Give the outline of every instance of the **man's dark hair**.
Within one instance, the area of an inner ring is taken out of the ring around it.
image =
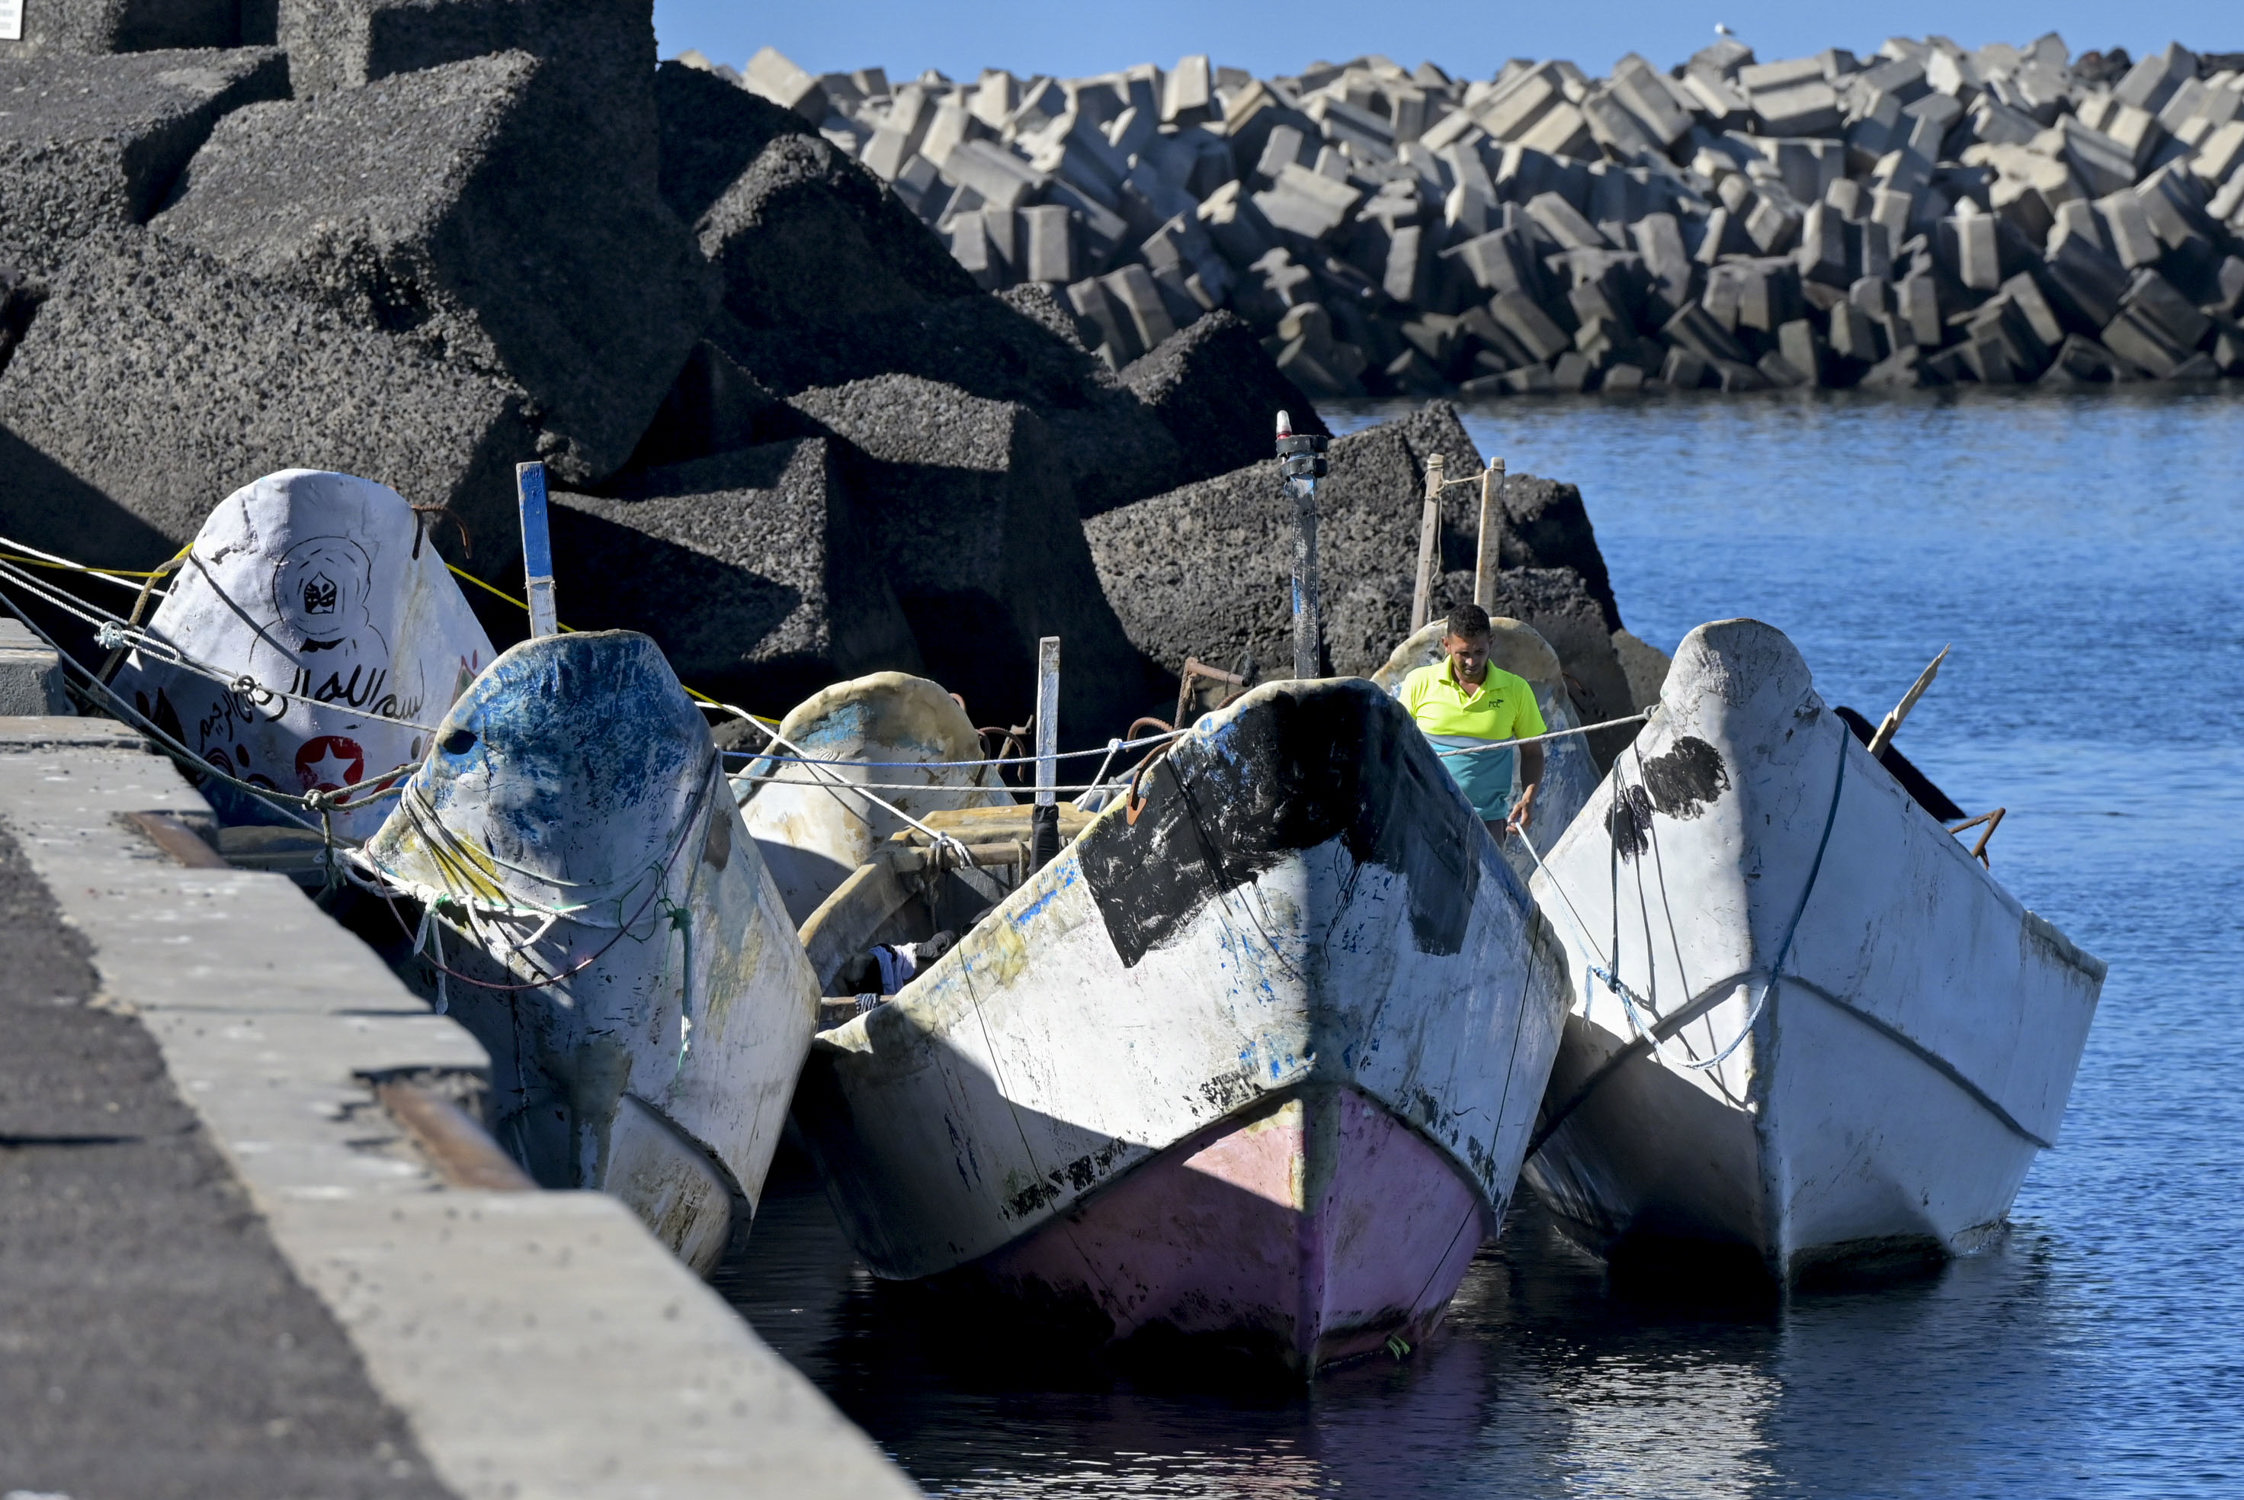
[[[1446,620],[1445,634],[1462,639],[1490,636],[1492,632],[1491,619],[1485,609],[1475,603],[1463,603],[1450,610]]]

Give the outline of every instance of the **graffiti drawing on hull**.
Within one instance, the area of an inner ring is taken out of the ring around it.
[[[149,719],[215,770],[260,787],[291,793],[342,790],[418,764],[427,749],[428,729],[495,652],[410,505],[394,491],[368,480],[324,471],[288,470],[261,479],[228,497],[212,512],[147,630],[206,670],[177,667],[152,652],[132,654],[116,685]],[[256,798],[213,777],[203,788],[223,818],[235,822],[273,821],[279,814]],[[336,815],[337,833],[361,839],[382,822],[387,802]]]

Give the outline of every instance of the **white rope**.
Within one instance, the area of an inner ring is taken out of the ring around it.
[[[104,609],[48,587],[17,565],[0,558],[0,576],[11,579],[56,608],[95,628],[96,644],[105,650],[126,649],[155,656],[159,661],[206,678],[260,705],[272,699],[286,699],[353,717],[433,734],[435,727],[265,685],[246,673],[232,675],[186,654],[177,645]]]
[[[1440,746],[1434,747],[1437,754],[1446,757],[1475,754],[1518,746],[1538,744],[1549,741],[1646,721],[1649,716],[1649,710],[1597,723],[1556,730],[1535,736],[1487,742],[1478,746],[1445,748]]]

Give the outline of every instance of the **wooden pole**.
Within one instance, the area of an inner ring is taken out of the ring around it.
[[[1040,638],[1036,700],[1036,787],[1031,822],[1031,868],[1041,868],[1059,853],[1059,827],[1056,801],[1057,769],[1057,722],[1061,640],[1057,637]]]
[[[1506,461],[1500,457],[1492,460],[1482,477],[1477,543],[1474,602],[1483,609],[1491,611],[1500,570],[1501,523],[1497,511],[1506,478]]]
[[[1425,498],[1423,503],[1418,561],[1413,601],[1411,630],[1414,634],[1426,624],[1431,616],[1433,580],[1439,557],[1439,512],[1440,496],[1444,481],[1445,456],[1436,453],[1427,460]]]
[[[559,634],[548,518],[546,472],[541,462],[526,462],[517,465],[518,493],[530,634],[535,639]]]
[[[1951,647],[1944,646],[1943,650],[1933,659],[1895,709],[1887,715],[1868,745],[1869,754],[1875,759],[1887,748],[1912,709],[1934,680]]]

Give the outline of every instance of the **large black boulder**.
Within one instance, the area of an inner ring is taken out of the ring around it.
[[[0,60],[0,261],[34,273],[57,267],[81,238],[142,223],[162,205],[179,174],[224,114],[249,102],[285,98],[290,84],[286,56],[268,48],[231,51],[168,51],[119,56],[52,55]]]
[[[1123,369],[1121,382],[1152,411],[1177,443],[1185,482],[1211,478],[1271,457],[1276,414],[1286,410],[1296,434],[1330,435],[1328,429],[1299,389],[1280,372],[1252,328],[1233,313],[1219,310],[1190,324]]]
[[[1251,654],[1264,677],[1290,673],[1293,505],[1282,492],[1275,464],[1265,461],[1091,518],[1084,525],[1103,585],[1135,646],[1172,674],[1190,657],[1227,667]],[[1328,667],[1339,674],[1370,674],[1410,632],[1427,459],[1439,452],[1451,476],[1472,474],[1483,462],[1453,408],[1435,401],[1411,415],[1334,440],[1328,454],[1330,473],[1317,490],[1319,564]],[[1520,500],[1499,515],[1501,579],[1494,613],[1520,618],[1542,630],[1583,690],[1578,701],[1602,719],[1632,708],[1605,621],[1611,597],[1586,581],[1577,559],[1604,571],[1587,525],[1537,524],[1579,505],[1578,492],[1521,474],[1510,481]],[[1478,526],[1478,486],[1461,484],[1444,492],[1434,612],[1471,599]],[[1555,555],[1540,554],[1536,540],[1551,542]]]
[[[261,0],[24,0],[19,10],[20,37],[0,40],[0,60],[55,55],[94,55],[182,49],[231,48],[247,43],[272,43],[270,28],[256,35],[255,16]],[[252,21],[246,33],[244,19]]]
[[[1092,742],[1123,730],[1157,683],[1102,594],[1060,455],[1045,422],[1023,405],[986,400],[917,376],[889,375],[796,394],[792,403],[819,431],[846,440],[843,467],[879,561],[910,621],[929,675],[964,697],[979,724],[1023,723],[1034,703],[1037,640],[1046,635],[1063,639],[1061,733],[1070,744]]]
[[[652,174],[628,166],[652,140],[651,116],[587,111],[564,62],[513,51],[410,72],[302,100],[253,106],[227,116],[189,166],[177,201],[154,222],[161,234],[191,243],[261,282],[325,301],[365,327],[407,336],[435,355],[509,381],[528,395],[546,435],[540,450],[565,484],[595,484],[627,461],[684,365],[712,306],[707,269],[685,229],[658,196]]]
[[[809,439],[747,448],[638,475],[624,498],[554,492],[551,517],[557,585],[563,612],[576,628],[628,628],[655,638],[683,680],[698,690],[773,717],[834,680],[884,670],[921,671],[921,656],[885,573],[881,555],[842,479],[832,441]]]
[[[355,326],[328,308],[247,280],[194,251],[133,229],[112,242],[89,242],[53,281],[0,380],[0,529],[85,561],[125,567],[150,567],[196,535],[212,507],[234,490],[267,473],[294,467],[335,469],[386,483],[416,504],[450,506],[475,537],[473,565],[495,578],[519,552],[512,466],[535,455],[536,436],[517,392],[485,376],[431,359],[399,339]],[[452,556],[459,556],[447,527],[436,534]]]

